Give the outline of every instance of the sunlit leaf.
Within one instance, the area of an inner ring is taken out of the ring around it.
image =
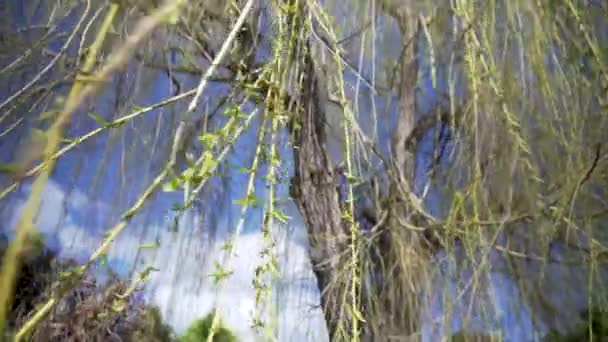
[[[271,216],[278,221],[284,224],[286,224],[289,218],[286,214],[278,210],[274,210],[270,212],[270,214]]]
[[[176,178],[175,178],[168,182],[163,185],[162,190],[164,192],[171,192],[179,190],[182,188],[182,184],[183,182]]]
[[[214,171],[217,166],[218,162],[214,157],[210,150],[208,150],[204,152],[202,165],[198,173],[199,176],[205,177],[209,175]]]
[[[218,135],[211,133],[206,133],[200,136],[199,137],[199,141],[200,141],[205,144],[208,148],[211,148],[217,141],[219,139]]]
[[[112,304],[112,310],[116,312],[122,312],[127,306],[127,301],[123,299],[115,299]]]
[[[257,205],[258,201],[259,200],[257,196],[253,195],[249,195],[244,198],[235,200],[232,202],[235,204],[243,206],[254,207]]]
[[[103,126],[105,126],[109,123],[107,121],[103,119],[103,118],[100,114],[96,113],[88,113],[88,116],[99,123]]]
[[[159,247],[159,246],[158,242],[153,242],[149,243],[140,244],[136,247],[139,249],[155,249]]]

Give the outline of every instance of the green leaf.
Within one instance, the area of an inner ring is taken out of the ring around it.
[[[274,210],[270,212],[270,214],[271,216],[278,221],[284,224],[286,224],[289,217],[282,212],[278,210]]]
[[[219,138],[218,135],[211,133],[206,133],[200,136],[199,137],[199,141],[200,141],[206,145],[209,148],[213,147]]]
[[[85,273],[83,272],[87,269],[82,265],[80,266],[74,267],[66,270],[64,271],[59,271],[58,274],[61,278],[67,278],[71,277],[80,273]]]
[[[188,208],[183,204],[179,203],[175,203],[174,205],[173,203],[172,210],[175,211],[183,211]]]
[[[67,278],[71,276],[75,273],[73,270],[67,270],[65,271],[59,271],[58,273],[59,277],[63,278]]]
[[[102,267],[106,267],[108,264],[108,260],[107,253],[106,255],[105,253],[101,255],[100,260],[100,266]]]
[[[266,174],[268,175],[263,175],[262,178],[263,179],[269,184],[275,184],[277,181],[276,177],[274,175]]]
[[[347,181],[351,184],[357,184],[362,182],[362,178],[360,177],[355,176],[350,174],[346,174]]]
[[[112,310],[116,312],[121,312],[126,308],[127,304],[127,302],[123,299],[115,299],[112,304]]]
[[[170,182],[165,183],[162,188],[162,191],[165,192],[171,192],[176,191],[181,189],[182,185],[183,182],[177,178],[173,178]]]
[[[250,91],[253,93],[251,94],[256,94],[259,90],[259,86],[253,84],[245,83],[244,82],[243,87],[244,87],[246,91]]]
[[[272,111],[269,116],[269,119],[276,119],[281,122],[283,122],[287,120],[288,118],[288,116],[281,112],[273,111]]]
[[[219,137],[223,140],[230,140],[229,137],[234,134],[235,130],[236,132],[237,125],[235,120],[231,119],[226,124],[218,133]]]
[[[202,165],[198,173],[199,176],[204,177],[208,176],[214,171],[217,166],[218,162],[214,157],[210,150],[208,150],[204,152]]]
[[[353,314],[355,318],[359,321],[364,322],[366,322],[361,313],[358,309],[355,308],[353,311]]]
[[[223,245],[221,249],[224,250],[230,250],[234,247],[233,246],[232,242],[228,241],[226,241]]]
[[[214,285],[216,285],[222,280],[228,277],[234,273],[233,271],[228,270],[224,269],[222,265],[219,262],[215,261],[215,272],[209,276],[213,278]]]
[[[252,173],[252,169],[247,168],[243,167],[240,167],[239,170],[239,172],[248,174],[251,173]]]
[[[222,113],[227,116],[234,117],[238,115],[240,111],[239,107],[238,106],[234,106],[226,110]]]
[[[16,164],[0,164],[0,173],[5,174],[13,174],[19,171],[20,169],[18,165]]]
[[[160,270],[150,266],[148,266],[145,270],[141,272],[139,276],[140,280],[145,281],[146,281],[149,279],[152,272],[156,272],[160,271]]]
[[[256,317],[252,321],[251,328],[256,329],[260,329],[264,327],[265,325],[265,323],[260,319]]]
[[[278,260],[275,258],[273,258],[269,264],[270,268],[270,272],[273,276],[277,277],[281,276],[280,275]]]
[[[140,244],[136,247],[139,249],[155,249],[161,246],[159,244],[157,241],[154,242],[142,244]]]
[[[276,167],[280,167],[281,163],[281,160],[277,158],[273,158],[270,162],[271,166]]]
[[[344,211],[342,214],[342,218],[346,221],[351,223],[354,222],[353,218],[350,212]]]
[[[295,13],[296,13],[297,9],[297,5],[281,4],[279,6],[280,10],[284,11],[286,14]]]
[[[195,175],[195,170],[192,168],[187,168],[182,174],[183,179],[187,182],[190,182]]]
[[[235,200],[234,199],[233,203],[239,205],[243,206],[254,207],[256,206],[258,201],[258,197],[252,194],[241,199]]]
[[[88,116],[99,123],[103,126],[109,125],[108,124],[108,122],[104,120],[102,116],[100,114],[96,113],[88,113]]]

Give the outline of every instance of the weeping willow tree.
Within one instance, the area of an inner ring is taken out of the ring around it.
[[[32,182],[29,197],[2,266],[0,321],[5,322],[21,253],[27,248],[39,208],[41,193],[58,160],[102,134],[137,129],[138,138],[166,136],[167,148],[152,151],[154,175],[107,230],[106,238],[85,263],[75,269],[17,333],[17,340],[26,336],[101,257],[152,197],[178,191],[184,196],[174,209],[180,213],[193,207],[223,168],[246,132],[255,132],[245,184],[239,184],[241,213],[213,275],[219,289],[230,280],[234,243],[244,229],[246,214],[255,209],[263,212],[259,228],[264,237],[263,263],[256,270],[255,281],[257,310],[252,324],[272,338],[274,328],[266,308],[278,270],[274,239],[277,227],[289,220],[280,207],[281,191],[288,188],[306,226],[311,261],[321,296],[320,300],[331,340],[419,340],[423,326],[438,317],[447,334],[455,317],[466,328],[478,319],[496,323],[498,314],[491,304],[496,273],[517,284],[516,301],[530,314],[534,332],[541,337],[551,330],[565,336],[605,304],[607,154],[604,141],[608,131],[608,7],[602,1],[470,1],[316,1],[312,0],[240,1],[138,1],[93,2],[89,1],[27,2],[21,6],[4,4],[6,23],[2,28],[2,77],[7,85],[0,108],[4,136],[24,136],[4,170],[8,173],[3,199],[23,182]],[[152,75],[165,75],[173,95],[142,108],[117,95],[112,118],[94,114],[108,88],[123,96],[133,87],[132,74],[139,88],[154,83]],[[76,117],[90,115],[98,126],[75,136],[65,134]],[[138,120],[160,108],[171,108],[171,118],[151,126]],[[508,340],[510,332],[489,324],[486,333]],[[135,142],[129,155],[135,168],[140,161]],[[442,312],[428,316],[438,295]],[[460,273],[459,282],[447,279]],[[60,43],[55,53],[48,47]],[[220,180],[230,188],[230,178]],[[22,8],[19,16],[11,6]]]

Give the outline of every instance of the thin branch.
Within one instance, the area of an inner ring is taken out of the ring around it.
[[[367,23],[354,32],[347,36],[341,39],[336,42],[336,45],[341,45],[350,40],[360,35],[370,27],[372,23],[372,21],[368,21]]]
[[[195,89],[191,90],[165,100],[121,117],[89,132],[79,137],[72,139],[71,142],[56,152],[45,161],[32,168],[23,174],[16,182],[12,184],[0,193],[0,199],[2,199],[15,189],[25,178],[33,176],[38,172],[47,167],[48,163],[53,160],[56,160],[66,153],[90,139],[111,128],[123,125],[128,122],[142,115],[151,111],[177,102],[194,95]]]
[[[194,112],[196,109],[200,98],[207,86],[210,77],[214,74],[216,70],[228,53],[233,42],[236,38],[250,11],[253,6],[254,0],[248,0],[243,9],[238,19],[221,48],[219,52],[202,78],[198,86],[194,97],[188,107],[188,112]]]
[[[416,123],[410,134],[406,139],[405,144],[406,148],[411,151],[415,151],[418,144],[427,132],[439,124],[449,125],[454,122],[458,123],[458,119],[462,117],[464,112],[461,110],[456,110],[455,115],[452,115],[449,110],[436,109],[435,111],[439,111],[438,115],[427,114],[422,116]],[[453,129],[458,127],[452,127]]]
[[[12,95],[8,97],[5,101],[0,104],[0,110],[20,96],[35,84],[47,73],[52,69],[59,60],[60,57],[66,52],[74,38],[75,38],[86,18],[90,9],[90,1],[87,1],[87,6],[84,11],[74,29],[60,50],[46,66],[38,73],[24,86]]]
[[[11,63],[4,67],[0,71],[0,75],[1,75],[9,71],[15,67],[24,60],[28,58],[33,52],[37,48],[44,43],[46,43],[49,36],[55,32],[56,27],[52,25],[42,38],[40,38],[37,42],[33,44],[33,46],[23,53]]]
[[[379,94],[378,93],[374,86],[349,62],[345,58],[338,50],[337,48],[332,48],[328,42],[328,39],[320,36],[316,31],[314,25],[310,25],[311,31],[313,35],[329,52],[338,57],[341,61],[343,63],[356,75],[359,80],[361,80],[372,93],[374,96]]]

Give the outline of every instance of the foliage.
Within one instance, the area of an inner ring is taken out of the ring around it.
[[[193,321],[184,334],[177,339],[178,342],[195,342],[206,341],[212,330],[215,313],[211,313],[203,318]],[[214,333],[211,341],[218,342],[237,342],[236,338],[229,329],[221,324],[219,324],[214,329]]]
[[[160,312],[158,308],[151,306],[143,306],[136,309],[138,318],[131,331],[128,335],[128,340],[133,341],[169,342],[175,340],[171,328],[166,325],[163,321]]]
[[[602,309],[594,309],[592,310],[587,310],[581,314],[581,321],[574,330],[565,333],[561,333],[555,330],[551,331],[545,336],[544,340],[548,342],[565,342],[588,341],[602,341],[608,338],[608,315],[606,311]]]
[[[95,278],[88,275],[83,283],[68,292],[49,317],[35,328],[30,335],[32,341],[64,341],[68,340],[89,341],[109,340],[117,337],[129,341],[144,341],[167,342],[174,340],[171,329],[164,324],[156,307],[146,305],[133,298],[127,298],[125,307],[117,307],[116,301],[128,288],[128,283],[114,279],[103,285],[96,283]],[[12,310],[10,311],[8,324],[9,332],[28,321],[30,312],[46,300],[61,279],[61,274],[77,265],[75,261],[58,259],[52,251],[44,248],[27,255],[17,281],[17,289]]]

